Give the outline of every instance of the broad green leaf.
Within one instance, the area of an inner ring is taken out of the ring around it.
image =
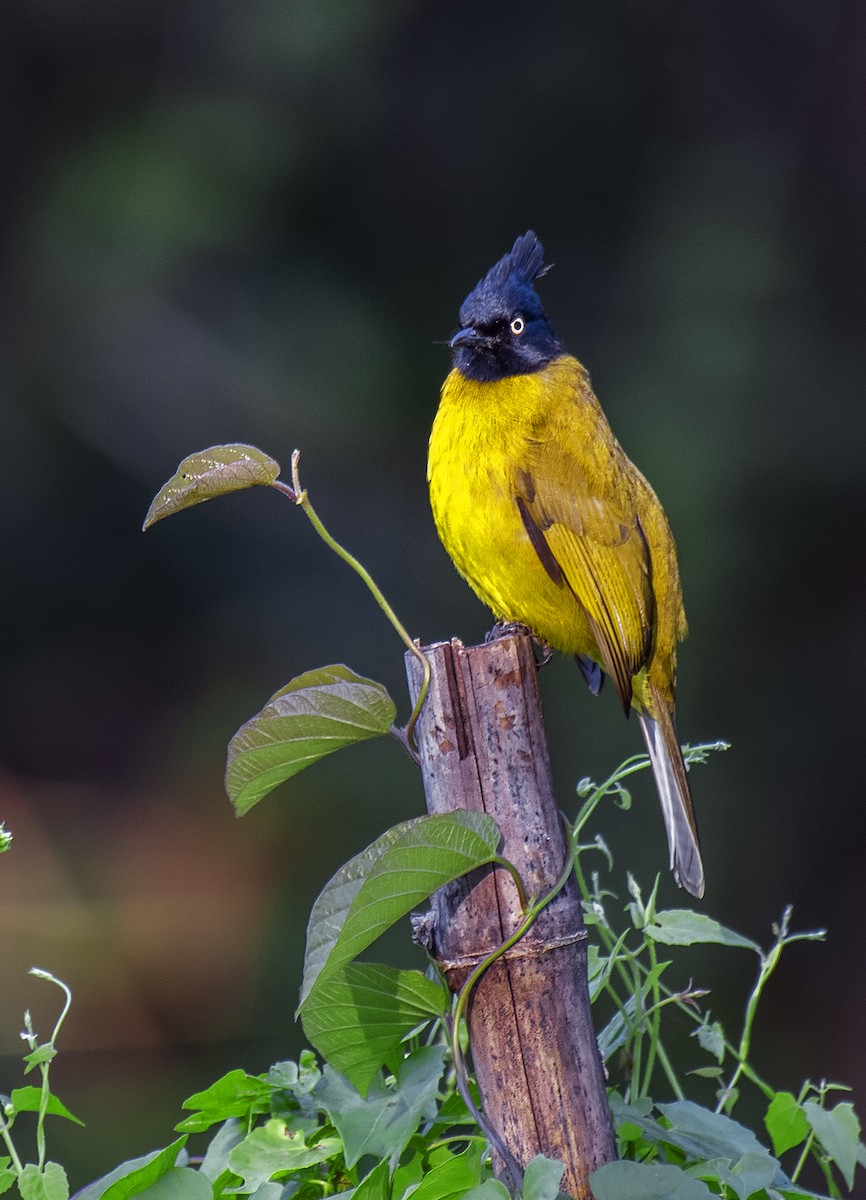
[[[617,1161],[605,1165],[590,1174],[590,1183],[595,1200],[708,1200],[713,1194],[704,1182],[692,1177],[677,1166],[654,1163],[641,1163],[626,1161]]]
[[[376,1165],[362,1181],[354,1191],[352,1200],[389,1200],[390,1190],[389,1165],[387,1161],[382,1161]]]
[[[14,1089],[11,1094],[10,1099],[14,1112],[39,1112],[41,1106],[42,1088],[33,1086],[29,1086],[24,1088]],[[49,1094],[46,1111],[48,1114],[60,1116],[83,1127],[84,1123],[67,1109],[55,1095]]]
[[[465,1194],[462,1200],[511,1200],[511,1194],[503,1183],[495,1179],[488,1179]]]
[[[809,1133],[809,1123],[803,1109],[791,1092],[777,1092],[770,1103],[764,1118],[764,1123],[771,1138],[774,1152],[777,1156],[805,1141]]]
[[[26,1164],[17,1180],[21,1200],[67,1200],[70,1194],[68,1181],[64,1168],[56,1162],[46,1162],[42,1169],[33,1164]]]
[[[778,1163],[767,1152],[745,1154],[739,1161],[730,1166],[723,1160],[716,1160],[695,1171],[701,1178],[717,1180],[731,1190],[739,1200],[746,1200],[770,1187],[776,1180],[785,1180]]]
[[[339,664],[311,671],[299,676],[273,695],[262,710],[238,730],[229,743],[225,779],[226,790],[239,816],[245,813],[274,788],[314,762],[346,746],[387,733],[394,723],[396,712],[394,702],[380,684],[356,674],[344,665]]]
[[[244,1119],[256,1114],[269,1112],[272,1086],[260,1078],[248,1075],[238,1068],[226,1074],[207,1089],[188,1098],[181,1107],[194,1111],[192,1116],[183,1119],[175,1128],[180,1132],[201,1132],[232,1117]]]
[[[229,1168],[244,1180],[244,1191],[251,1192],[265,1182],[331,1159],[340,1154],[342,1147],[340,1138],[326,1137],[308,1145],[302,1132],[291,1132],[284,1121],[272,1119],[263,1126],[255,1128],[229,1154]]]
[[[228,1163],[229,1154],[245,1137],[248,1128],[239,1118],[228,1118],[216,1132],[208,1144],[199,1168],[200,1173],[213,1183],[222,1175],[229,1170]]]
[[[298,1190],[294,1184],[288,1185],[277,1181],[260,1184],[250,1196],[250,1200],[286,1200],[287,1196],[294,1195],[295,1190]]]
[[[213,498],[257,485],[271,486],[280,474],[279,463],[254,447],[242,444],[227,444],[214,446],[185,458],[179,465],[174,475],[166,482],[152,501],[143,525],[144,531],[165,517]]]
[[[303,1010],[315,985],[323,984],[329,973],[350,962],[386,930],[442,886],[495,858],[501,834],[490,816],[459,810],[449,814],[420,817],[396,826],[341,868],[319,895],[313,907],[308,925],[304,975],[299,1010]]]
[[[655,941],[668,945],[718,944],[749,949],[761,955],[761,947],[753,941],[723,926],[712,918],[689,909],[675,909],[657,912],[653,921],[645,926],[644,933]]]
[[[123,1163],[107,1175],[91,1184],[76,1195],[76,1200],[124,1200],[148,1188],[164,1175],[175,1168],[178,1157],[186,1142],[186,1136],[182,1136],[165,1148]]]
[[[0,1161],[0,1196],[8,1190],[17,1182],[17,1173],[8,1168],[9,1159],[4,1159]]]
[[[436,1097],[443,1068],[444,1047],[434,1046],[414,1050],[401,1064],[394,1082],[389,1084],[380,1079],[374,1080],[365,1098],[341,1076],[326,1065],[316,1092],[317,1099],[343,1140],[346,1165],[351,1167],[364,1155],[389,1159],[400,1154],[423,1120],[430,1120],[435,1115]]]
[[[202,1174],[190,1167],[174,1167],[149,1186],[136,1194],[136,1200],[213,1200],[213,1190],[211,1182]]]
[[[457,1156],[449,1154],[447,1159],[427,1172],[416,1189],[412,1193],[413,1200],[456,1200],[480,1184],[481,1170],[481,1159],[477,1148],[473,1146]]]
[[[524,1174],[523,1200],[557,1200],[564,1171],[564,1167],[561,1162],[548,1158],[543,1155],[538,1155],[527,1164]]]
[[[428,1166],[426,1148],[429,1143],[430,1129],[425,1127],[425,1138],[413,1138],[406,1153],[401,1155],[399,1164],[394,1170],[391,1178],[390,1191],[394,1200],[398,1200],[406,1195],[410,1188],[413,1190],[421,1180]]]
[[[747,1154],[767,1154],[766,1150],[749,1129],[725,1115],[706,1108],[691,1101],[684,1100],[657,1105],[658,1111],[671,1122],[671,1128],[664,1131],[662,1140],[680,1148],[691,1157],[698,1159],[723,1158],[734,1163]]]
[[[402,1057],[402,1042],[405,1036],[421,1022],[444,1014],[447,1004],[446,994],[442,986],[416,971],[355,962],[338,969],[316,988],[303,1012],[302,1021],[306,1037],[332,1067],[341,1073],[364,1095],[379,1067],[385,1064],[395,1067]]]
[[[806,1101],[803,1105],[803,1110],[812,1129],[825,1150],[840,1171],[849,1189],[853,1187],[853,1181],[858,1155],[860,1132],[860,1122],[850,1101],[839,1103],[832,1109],[826,1109],[814,1101]]]

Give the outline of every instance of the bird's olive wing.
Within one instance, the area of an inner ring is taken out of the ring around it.
[[[606,670],[614,682],[626,712],[631,704],[632,678],[649,658],[654,611],[649,550],[631,501],[632,495],[627,478],[619,480],[624,495],[601,496],[601,490],[572,458],[547,444],[529,448],[526,466],[519,472],[515,497],[525,528],[543,566],[553,581],[568,586],[585,611]]]

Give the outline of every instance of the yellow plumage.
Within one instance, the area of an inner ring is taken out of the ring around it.
[[[530,287],[532,274],[515,272],[514,262],[527,255],[526,239],[519,239],[512,253],[490,272],[460,310],[463,329],[454,340],[456,365],[445,381],[430,440],[428,474],[433,515],[441,539],[459,571],[500,622],[520,622],[553,648],[594,662],[609,675],[625,708],[638,712],[657,781],[677,878],[694,894],[703,894],[703,875],[687,781],[674,723],[676,646],[687,633],[674,542],[664,511],[646,479],[628,459],[609,427],[583,366],[560,348]],[[523,360],[534,337],[544,352]],[[517,273],[517,295],[508,291]]]

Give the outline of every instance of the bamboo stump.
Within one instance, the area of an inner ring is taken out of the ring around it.
[[[541,1152],[566,1164],[562,1189],[581,1200],[591,1197],[589,1173],[617,1157],[602,1068],[591,1019],[587,977],[586,933],[577,889],[573,878],[541,915],[527,936],[486,972],[475,991],[469,1015],[471,1053],[486,1116],[521,1167]],[[455,641],[423,647],[432,669],[430,691],[416,729],[428,810],[434,814],[464,809],[489,813],[503,833],[501,853],[517,867],[530,897],[545,894],[559,878],[565,861],[565,837],[554,797],[531,642],[525,634],[515,634],[470,649]],[[457,991],[476,964],[514,931],[522,916],[515,886],[505,870],[481,869],[439,890],[433,898],[433,952],[453,991]],[[406,657],[412,699],[417,695],[422,672],[416,658]]]

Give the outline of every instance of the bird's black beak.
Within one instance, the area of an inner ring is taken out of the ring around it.
[[[470,325],[459,330],[452,338],[449,343],[449,348],[454,349],[463,346],[471,346],[476,345],[484,340],[477,330]]]

